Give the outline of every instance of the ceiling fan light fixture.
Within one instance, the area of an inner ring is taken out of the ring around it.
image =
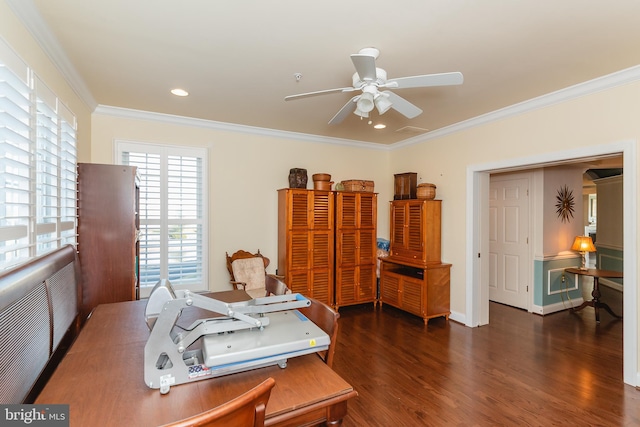
[[[369,113],[361,110],[357,107],[355,111],[354,110],[354,114],[359,116],[362,118],[367,118],[369,117]]]
[[[360,97],[358,101],[357,102],[357,109],[363,112],[368,113],[373,110],[374,106],[375,106],[374,101],[374,96],[372,93],[368,92],[364,92]]]
[[[374,102],[379,114],[381,115],[388,111],[391,107],[392,106],[392,102],[385,96],[383,94],[379,94],[379,95],[375,97]]]
[[[351,112],[363,118],[369,118],[369,114],[375,107],[380,116],[391,108],[408,119],[412,119],[423,113],[422,109],[396,94],[390,90],[380,90],[394,88],[401,89],[456,85],[463,83],[463,75],[459,72],[452,72],[409,76],[387,80],[387,73],[384,69],[376,67],[376,60],[380,53],[378,49],[369,47],[360,50],[359,53],[350,55],[355,71],[352,75],[352,87],[346,87],[329,89],[286,96],[285,101],[327,94],[361,91],[362,93],[351,98],[328,123],[333,125],[341,123]]]

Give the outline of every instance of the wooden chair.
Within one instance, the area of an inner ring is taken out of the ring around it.
[[[283,295],[291,291],[286,284],[286,283],[281,280],[267,280],[265,285],[266,287],[266,296],[275,295]]]
[[[255,254],[243,250],[239,250],[230,256],[226,252],[226,260],[227,266],[230,276],[230,283],[237,289],[245,290],[252,298],[268,296],[267,285],[273,289],[281,289],[282,285],[277,283],[282,281],[284,277],[267,273],[266,270],[270,262],[269,258],[263,256],[259,251]]]
[[[271,391],[275,384],[274,378],[268,378],[257,386],[237,397],[223,404],[194,416],[162,426],[163,427],[193,427],[197,426],[218,427],[226,427],[230,426],[239,427],[264,427],[266,407]]]
[[[312,298],[307,297],[311,302],[311,306],[299,309],[299,311],[329,335],[330,339],[330,344],[327,351],[319,352],[317,353],[325,362],[330,367],[332,367],[336,346],[338,327],[338,319],[341,315],[326,304]]]

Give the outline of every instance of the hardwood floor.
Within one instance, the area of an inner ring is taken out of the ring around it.
[[[421,319],[388,306],[375,309],[372,304],[340,308],[339,335],[333,368],[355,387],[360,395],[349,402],[343,426],[550,426],[554,425],[615,426],[640,425],[640,390],[624,384],[622,378],[622,322],[601,311],[601,323],[597,326],[591,306],[577,313],[566,311],[542,317],[515,308],[490,303],[490,325],[474,328],[440,318],[432,319],[426,327]]]

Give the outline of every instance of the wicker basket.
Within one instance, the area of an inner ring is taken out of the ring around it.
[[[436,187],[434,184],[430,183],[422,183],[417,186],[417,198],[426,199],[431,200],[435,198],[436,194]]]
[[[374,192],[374,181],[364,180],[346,180],[341,182],[344,187],[344,191],[348,191],[355,192],[353,191],[366,192]]]

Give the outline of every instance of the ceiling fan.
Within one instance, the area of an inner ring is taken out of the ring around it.
[[[380,116],[392,108],[408,118],[413,118],[422,113],[421,109],[390,90],[379,91],[384,88],[397,89],[437,86],[458,85],[463,83],[463,75],[459,72],[454,72],[413,76],[391,79],[387,79],[387,74],[385,70],[376,67],[375,61],[379,55],[379,50],[375,48],[365,48],[350,56],[356,70],[352,77],[353,86],[298,94],[285,97],[285,102],[302,98],[333,93],[361,91],[362,93],[351,98],[328,123],[331,124],[339,124],[352,112],[361,117],[368,118],[371,111],[376,108]]]

